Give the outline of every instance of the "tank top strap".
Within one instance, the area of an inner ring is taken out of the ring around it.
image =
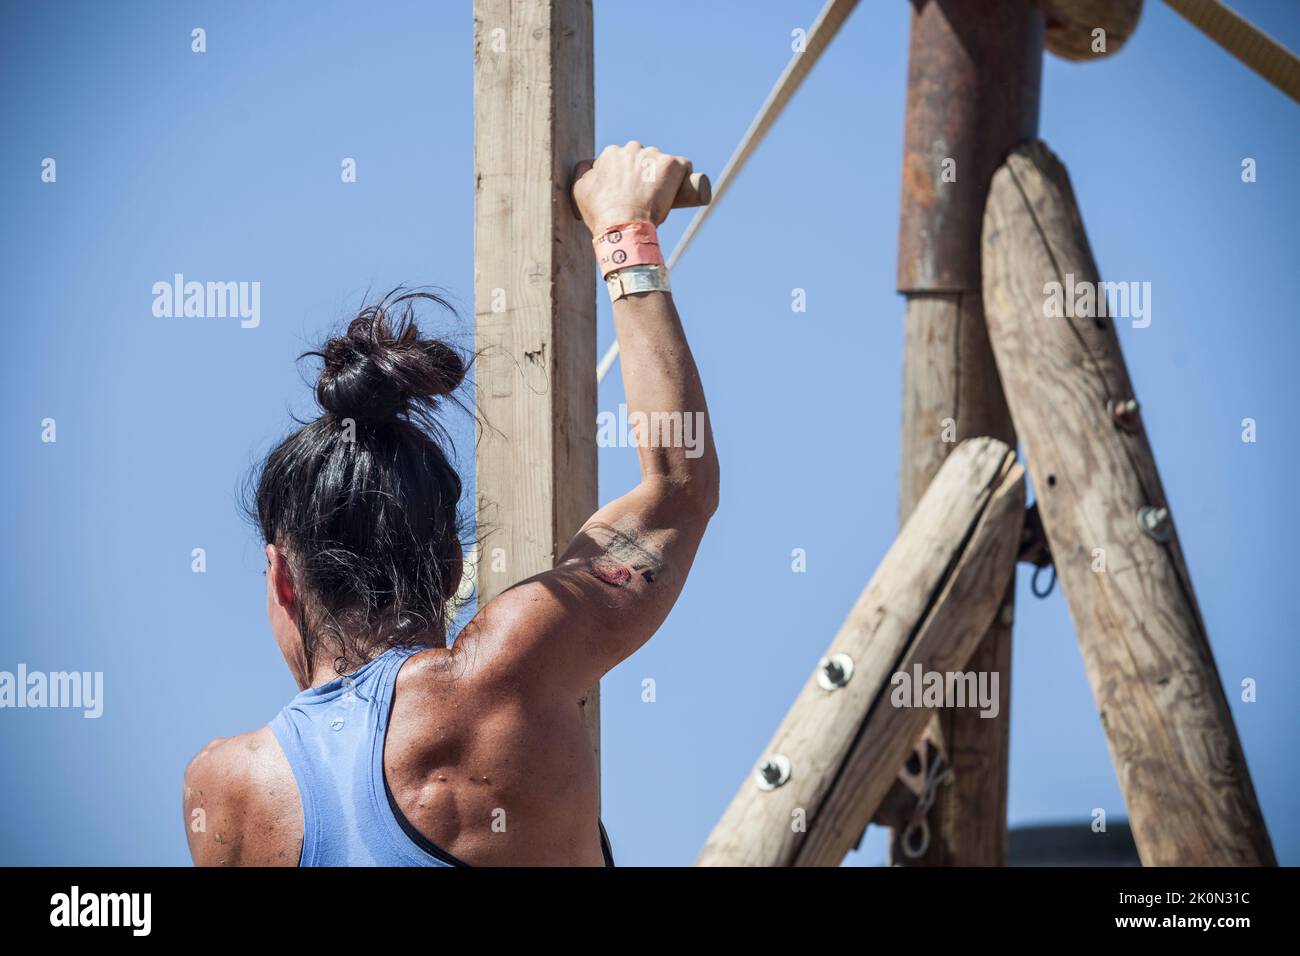
[[[300,866],[449,866],[459,862],[449,855],[420,846],[403,830],[395,804],[389,801],[383,766],[384,746],[397,674],[406,661],[424,647],[389,649],[352,674],[299,693],[269,724],[293,771],[303,812],[303,843],[299,861]]]

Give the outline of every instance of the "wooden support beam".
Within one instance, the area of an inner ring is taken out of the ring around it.
[[[912,6],[899,246],[898,289],[907,295],[899,513],[901,526],[955,443],[970,437],[990,435],[1014,448],[1016,440],[985,330],[980,293],[979,233],[989,181],[1012,145],[1036,137],[1044,23],[1035,0],[928,0]],[[955,772],[951,783],[940,789],[926,818],[931,840],[925,852],[911,857],[897,831],[891,837],[890,861],[904,865],[1004,865],[1007,852],[1006,804],[1007,800],[1014,581],[969,667],[999,674],[1004,703],[997,720],[984,720],[966,711],[940,712],[929,730]]]
[[[853,661],[853,676],[840,689],[825,690],[813,674],[784,719],[758,766],[779,754],[790,762],[789,780],[771,790],[760,789],[754,777],[745,780],[697,860],[700,865],[837,865],[855,844],[891,786],[932,711],[918,707],[897,707],[891,701],[891,680],[896,673],[910,674],[917,663],[926,671],[960,671],[995,616],[1013,574],[1024,507],[1023,470],[1006,444],[980,437],[961,444],[946,461],[850,613],[826,654],[845,654]]]
[[[900,463],[900,525],[907,519],[955,443],[986,434],[1014,447],[1015,435],[989,345],[979,293],[910,294],[907,301],[905,339],[903,435]],[[975,671],[998,674],[1002,702],[996,719],[984,719],[968,709],[945,709],[934,715],[931,736],[942,745],[943,757],[954,773],[951,782],[939,789],[926,819],[930,837],[925,851],[914,857],[905,847],[901,829],[891,833],[889,861],[904,865],[1002,866],[1007,862],[1007,799],[1009,768],[1011,657],[1015,583],[1013,576],[984,637],[966,666]]]
[[[1037,495],[1038,508],[1070,609],[1143,864],[1148,865],[1265,865],[1275,859],[1173,525],[1148,438],[1128,401],[1135,396],[1112,319],[1071,311],[1072,317],[1048,317],[1051,283],[1097,286],[1098,274],[1065,168],[1043,144],[1036,143],[1017,149],[994,177],[983,225],[984,300],[991,343]],[[1149,532],[1139,527],[1139,510],[1153,518]]]
[[[597,507],[595,362],[596,276],[589,236],[573,215],[568,190],[573,165],[594,155],[592,16],[591,0],[475,0],[475,296],[478,409],[486,424],[477,450],[476,482],[481,543],[476,572],[480,606],[514,583],[552,567],[560,552]],[[584,701],[593,748],[599,755],[598,687]]]

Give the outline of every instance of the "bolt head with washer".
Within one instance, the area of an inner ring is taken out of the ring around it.
[[[838,653],[819,659],[817,671],[817,684],[826,691],[836,691],[846,685],[853,676],[854,668],[853,661],[848,654]]]
[[[789,759],[781,754],[773,754],[757,767],[754,774],[755,785],[761,790],[768,791],[774,790],[787,782],[791,775],[791,765]]]
[[[1172,537],[1172,526],[1168,509],[1164,507],[1142,506],[1137,513],[1137,522],[1141,530],[1155,541],[1161,544],[1168,543]]]

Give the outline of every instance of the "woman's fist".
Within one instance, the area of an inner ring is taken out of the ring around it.
[[[595,161],[581,164],[575,171],[574,198],[584,221],[594,236],[600,235],[612,226],[639,220],[648,220],[657,225],[664,221],[683,181],[691,173],[691,162],[684,157],[666,154],[653,147],[643,147],[639,142],[630,141],[624,146],[607,146]]]

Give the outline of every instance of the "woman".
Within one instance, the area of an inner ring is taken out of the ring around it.
[[[324,363],[315,392],[323,414],[286,438],[266,459],[257,484],[255,511],[266,546],[268,614],[277,643],[302,692],[261,730],[211,742],[186,769],[184,803],[191,854],[198,865],[599,865],[613,862],[597,812],[597,771],[580,704],[585,691],[652,636],[675,604],[718,498],[718,467],[702,387],[671,296],[653,229],[667,214],[690,162],[634,143],[605,149],[574,192],[611,292],[629,413],[694,415],[705,422],[703,448],[639,437],[641,482],[590,517],[553,568],[498,595],[446,647],[448,610],[463,573],[457,512],[462,486],[440,443],[435,411],[461,384],[466,368],[454,349],[418,334],[411,305],[426,294],[404,294],[368,308],[316,354]]]

